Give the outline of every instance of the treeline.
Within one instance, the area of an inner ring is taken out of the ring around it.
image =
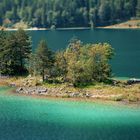
[[[129,19],[133,17],[138,18],[140,17],[140,0],[1,0],[0,3],[0,25],[2,25],[10,27],[19,22],[22,21],[28,24],[29,26],[34,27],[48,27],[46,28],[55,27],[76,27],[85,26],[83,27],[92,26],[90,27],[97,26],[102,26],[109,25],[115,23],[116,23]]]
[[[76,86],[80,84],[85,84],[95,82],[106,82],[111,76],[111,68],[109,64],[109,60],[113,57],[113,50],[111,46],[107,43],[101,44],[83,44],[80,40],[76,39],[72,39],[65,50],[56,52],[52,52],[48,47],[46,41],[42,40],[38,45],[37,49],[33,54],[31,51],[31,43],[30,36],[26,32],[22,30],[18,30],[17,32],[7,33],[9,32],[1,32],[0,37],[0,74],[5,75],[13,75],[11,76],[30,74],[34,76],[38,76],[38,75],[42,76],[43,81],[49,81],[62,83],[65,82],[71,83]]]

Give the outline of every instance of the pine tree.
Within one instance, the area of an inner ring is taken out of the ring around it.
[[[54,60],[53,54],[51,50],[49,49],[45,40],[41,40],[39,44],[37,49],[36,50],[36,54],[35,52],[36,56],[36,60],[38,60],[36,66],[36,68],[39,73],[42,77],[43,81],[45,80],[45,74],[49,74],[49,71],[53,64]]]
[[[7,36],[6,32],[2,31],[0,33],[0,74],[4,73],[3,72],[5,60],[4,62],[4,49],[6,48],[4,48],[6,40],[6,34]]]
[[[24,31],[25,30],[19,29],[15,34],[17,48],[16,52],[17,50],[17,56],[19,61],[19,65],[22,71],[22,69],[24,70],[25,68],[26,59],[27,61],[29,58],[29,56],[31,52],[31,40],[30,36]]]
[[[21,30],[16,31],[18,32],[13,32],[8,34],[8,32],[4,37],[4,32],[1,38],[0,36],[0,60],[1,64],[0,69],[1,73],[8,75],[20,75],[24,74],[27,70],[26,69],[26,65],[25,67],[26,62],[29,58],[29,56],[31,52],[31,41],[29,35],[27,35],[25,31]]]

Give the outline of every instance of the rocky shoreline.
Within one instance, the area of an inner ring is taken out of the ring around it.
[[[98,84],[90,87],[81,88],[77,88],[73,87],[73,85],[67,83],[57,84],[52,84],[42,83],[41,79],[40,78],[28,76],[29,77],[23,78],[24,77],[13,78],[9,78],[5,77],[0,79],[0,85],[3,86],[3,85],[7,86],[14,87],[14,92],[12,93],[19,95],[36,96],[45,98],[46,97],[58,98],[85,99],[93,100],[100,99],[98,100],[117,101],[121,101],[126,103],[132,103],[130,102],[136,103],[140,102],[140,83],[134,84],[131,82],[135,82],[134,80],[130,81],[132,84],[124,84],[118,81],[116,81],[115,80],[114,85],[102,85]]]
[[[98,93],[94,94],[89,92],[90,91],[84,90],[79,90],[75,92],[73,92],[64,87],[62,88],[48,88],[39,86],[35,86],[33,87],[20,87],[16,89],[16,93],[21,94],[32,95],[45,96],[54,97],[69,98],[81,98],[96,99],[104,99],[109,100],[114,98],[118,98],[118,99],[122,97],[122,94],[118,94],[116,95],[114,94],[110,95],[96,94]]]
[[[87,91],[81,91],[83,90],[75,92],[69,91],[64,87],[62,88],[57,88],[59,87],[55,88],[57,87],[52,88],[48,88],[40,86],[35,86],[33,87],[20,87],[16,89],[16,93],[21,94],[33,95],[37,95],[41,96],[41,95],[45,96],[60,97],[72,98],[73,97],[84,97],[88,98],[92,96],[91,94],[86,92]]]

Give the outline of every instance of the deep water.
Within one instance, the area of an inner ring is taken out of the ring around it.
[[[140,107],[129,107],[122,105],[115,105],[99,103],[93,102],[95,103],[85,102],[56,100],[46,99],[38,99],[30,97],[25,97],[14,95],[9,95],[9,88],[0,87],[0,140],[140,140]]]

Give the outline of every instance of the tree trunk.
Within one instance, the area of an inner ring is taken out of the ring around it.
[[[44,70],[43,68],[42,74],[42,78],[43,82],[45,81],[45,77]]]

